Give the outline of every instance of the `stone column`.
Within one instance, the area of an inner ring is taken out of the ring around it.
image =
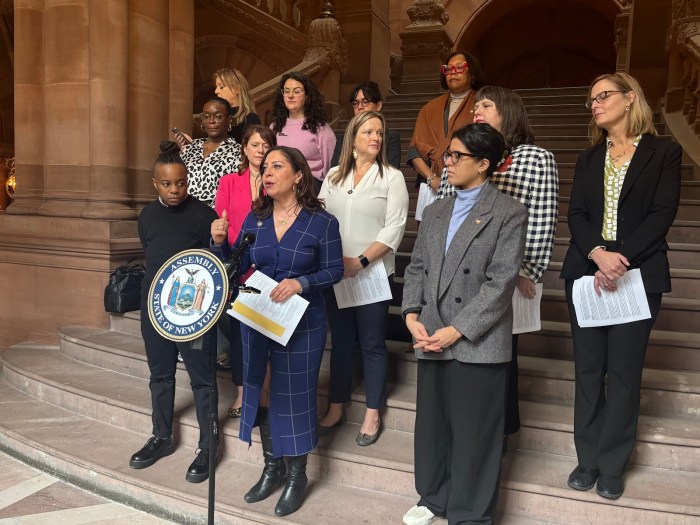
[[[346,69],[342,77],[340,101],[346,115],[352,115],[352,110],[347,102],[350,92],[355,85],[366,80],[373,80],[377,82],[385,98],[390,86],[390,53],[391,37],[389,27],[389,0],[356,0],[355,1],[335,2],[335,15],[342,29],[343,35],[347,43],[347,62]]]
[[[132,0],[130,4],[129,35],[130,48],[129,63],[129,126],[128,147],[129,171],[135,197],[142,202],[150,200],[153,193],[152,184],[152,165],[158,153],[158,144],[169,137],[168,119],[169,115],[169,66],[170,62],[169,41],[169,0],[151,0],[147,2]]]
[[[628,44],[631,19],[630,15],[631,11],[631,7],[628,5],[623,8],[621,13],[616,16],[614,27],[614,40],[616,52],[616,70],[626,72],[628,69]]]
[[[15,93],[17,180],[16,200],[0,218],[0,289],[8,293],[0,305],[0,336],[11,335],[12,340],[56,341],[59,327],[74,324],[107,327],[109,318],[103,311],[102,298],[109,270],[133,256],[142,255],[135,220],[139,206],[154,199],[152,169],[160,141],[168,137],[170,127],[191,122],[194,0],[15,0]]]
[[[14,202],[7,213],[31,214],[36,212],[41,205],[44,192],[44,133],[45,123],[44,100],[44,54],[43,43],[45,39],[44,28],[44,0],[15,0],[14,12],[15,32],[14,54],[15,58],[14,76],[15,80],[15,145],[16,171],[21,174],[21,183],[16,190]]]
[[[126,168],[128,161],[127,139],[129,134],[128,111],[129,5],[122,0],[102,0],[91,4],[89,18],[89,127],[90,131],[89,146],[89,186],[88,203],[82,214],[84,218],[123,219],[134,219],[138,213],[130,206],[130,198],[128,194],[128,176]]]
[[[175,126],[182,130],[188,130],[192,128],[193,99],[194,49],[194,2],[170,2],[169,33],[169,73],[170,77],[169,88],[169,128]]]
[[[431,92],[440,91],[439,72],[439,66],[452,47],[453,43],[445,31],[444,26],[448,21],[449,17],[444,7],[439,0],[416,0],[407,11],[411,22],[400,34],[402,42],[403,62],[403,71],[401,83],[401,93]]]

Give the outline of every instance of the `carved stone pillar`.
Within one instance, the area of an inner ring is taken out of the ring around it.
[[[628,5],[623,8],[621,13],[616,16],[614,28],[615,37],[616,61],[616,70],[626,72],[628,67],[628,38],[630,30],[631,15],[631,7]]]
[[[692,110],[694,95],[691,85],[694,74],[693,62],[700,63],[697,58],[693,57],[693,40],[700,38],[700,4],[683,0],[673,0],[671,12],[671,24],[667,34],[666,43],[666,50],[670,57],[669,64],[669,72],[665,98],[665,112],[671,112],[683,110],[686,115]]]
[[[16,170],[21,181],[10,213],[36,213],[42,202],[44,191],[45,136],[44,85],[44,4],[44,0],[15,0],[14,16],[15,26],[15,44],[14,48],[15,62],[14,76],[15,82],[15,140]]]
[[[340,25],[334,15],[331,2],[327,0],[323,3],[319,16],[309,26],[303,62],[312,62],[326,54],[325,66],[328,70],[323,79],[321,84],[317,86],[324,96],[328,116],[331,121],[336,117],[340,109],[340,75],[345,70],[346,62],[346,45]]]
[[[193,26],[194,0],[15,0],[15,56],[16,174],[18,182],[14,203],[0,217],[0,289],[8,291],[0,307],[0,336],[55,342],[58,328],[71,324],[107,326],[108,318],[103,310],[102,297],[109,269],[141,253],[135,220],[140,204],[153,200],[152,169],[160,141],[168,137],[171,125],[187,128],[192,112]]]
[[[352,115],[352,110],[347,101],[353,87],[363,81],[370,79],[377,82],[385,98],[390,87],[390,55],[391,37],[389,29],[389,12],[390,4],[389,0],[349,0],[341,2],[334,2],[336,17],[342,28],[343,35],[347,43],[347,62],[341,85],[341,105],[345,110],[345,115]]]
[[[89,13],[89,112],[89,185],[88,202],[82,213],[83,217],[101,219],[134,219],[137,213],[130,205],[128,191],[128,177],[126,169],[128,161],[127,138],[129,134],[128,117],[128,75],[129,19],[128,5],[120,0],[105,0],[92,3]]]
[[[400,34],[402,42],[403,62],[403,74],[401,82],[401,93],[408,93],[436,91],[440,89],[439,74],[439,66],[452,47],[453,43],[445,31],[444,26],[448,21],[449,17],[443,5],[437,0],[416,0],[407,11],[411,22]]]

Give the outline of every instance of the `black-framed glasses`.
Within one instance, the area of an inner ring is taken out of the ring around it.
[[[351,103],[352,107],[355,108],[360,107],[364,108],[371,104],[375,102],[364,98],[360,100],[353,100]]]
[[[205,122],[211,120],[217,123],[222,122],[226,116],[226,115],[220,112],[212,113],[202,112],[199,116],[202,121]]]
[[[610,96],[614,94],[620,94],[627,93],[627,91],[615,90],[607,90],[599,93],[596,96],[586,100],[585,107],[590,110],[594,102],[602,103]]]
[[[466,153],[457,151],[453,151],[447,150],[442,156],[443,163],[447,163],[448,160],[450,160],[453,166],[454,165],[458,164],[463,157],[479,158],[478,156],[470,153]]]

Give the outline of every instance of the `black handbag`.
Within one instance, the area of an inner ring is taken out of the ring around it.
[[[141,309],[140,308],[141,284],[145,273],[145,268],[141,263],[131,264],[134,259],[131,259],[124,265],[117,268],[110,273],[109,280],[104,292],[104,305],[106,312],[113,313],[122,313]]]

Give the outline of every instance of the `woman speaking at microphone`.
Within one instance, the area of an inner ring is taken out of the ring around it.
[[[344,270],[338,221],[324,210],[324,204],[315,197],[313,176],[303,156],[296,148],[279,146],[270,149],[261,162],[263,185],[250,213],[244,221],[238,239],[232,248],[237,248],[246,232],[255,234],[255,242],[243,252],[241,263],[243,273],[254,263],[256,269],[279,283],[270,294],[270,299],[277,303],[286,301],[295,294],[301,295],[309,304],[287,345],[282,346],[246,325],[241,325],[244,363],[243,409],[240,427],[240,439],[250,444],[252,428],[259,422],[265,464],[261,479],[245,495],[246,502],[253,503],[265,499],[286,479],[285,487],[275,509],[276,516],[285,516],[296,511],[302,504],[307,483],[306,470],[307,454],[317,446],[317,404],[316,395],[319,371],[326,340],[326,312],[322,290],[340,281]],[[212,224],[213,251],[220,249],[224,260],[229,253],[227,239],[228,219],[225,214]],[[260,406],[260,396],[269,361],[271,371],[269,409]]]

